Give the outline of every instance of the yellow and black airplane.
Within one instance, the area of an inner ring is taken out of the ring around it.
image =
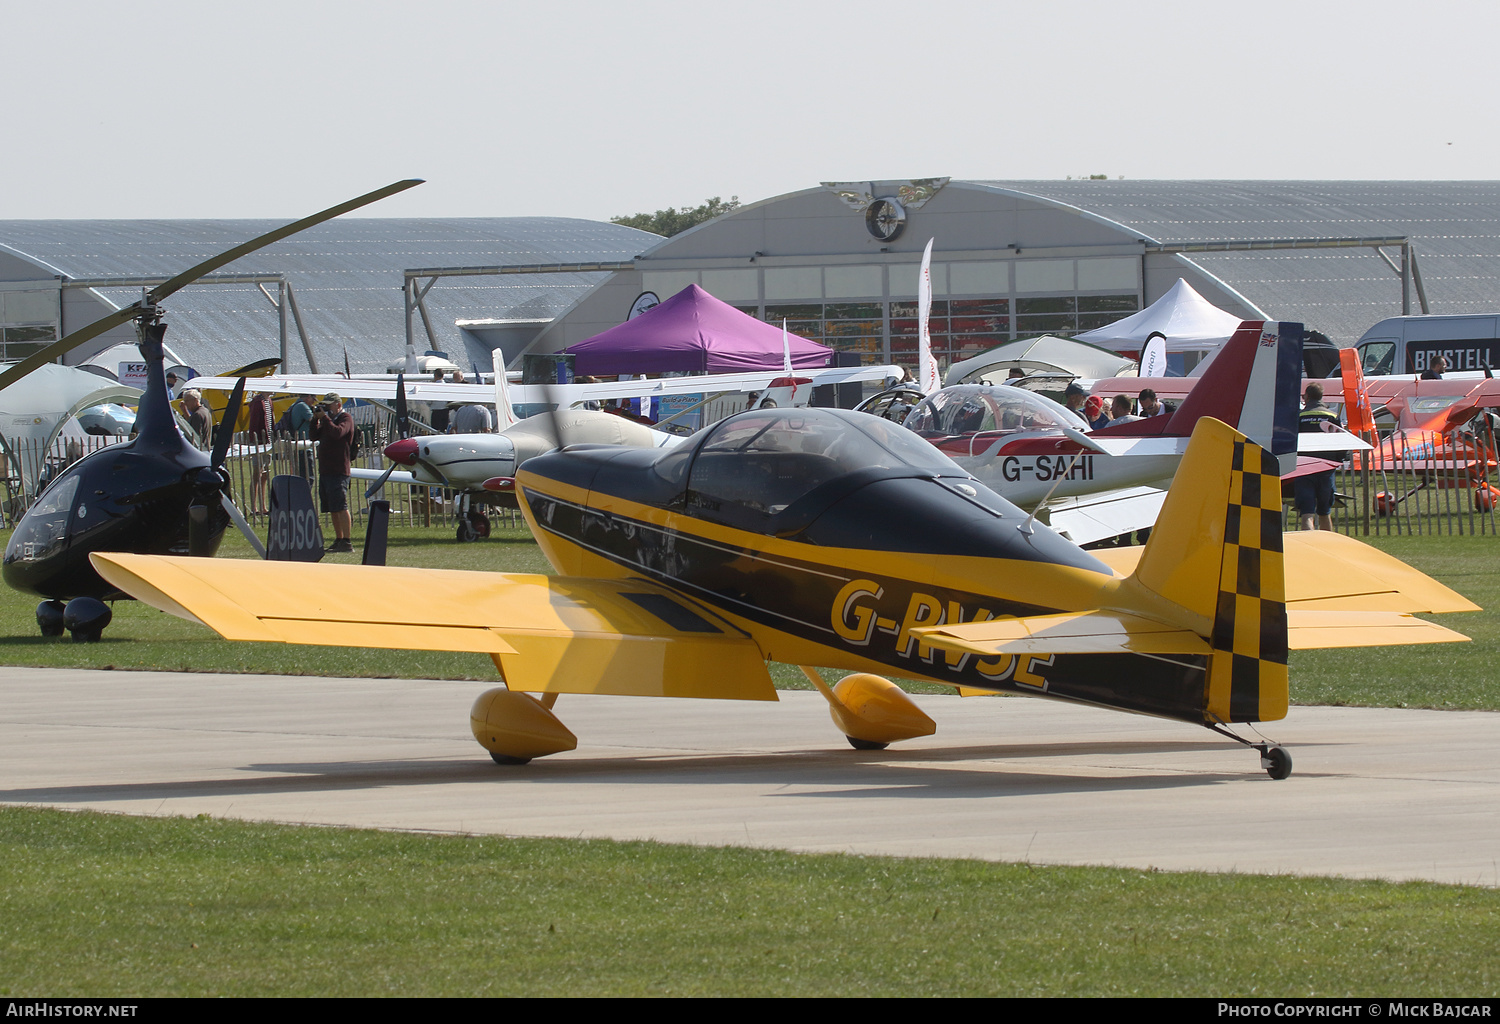
[[[916,435],[872,416],[824,409],[771,409],[740,413],[667,450],[580,445],[531,460],[516,478],[522,510],[558,576],[104,554],[92,556],[101,574],[122,590],[162,610],[206,624],[229,639],[370,647],[484,651],[491,655],[506,685],[481,695],[471,714],[473,734],[498,763],[514,763],[576,747],[576,739],[552,713],[558,695],[594,693],[775,700],[766,661],[800,664],[830,704],[835,722],[857,748],[874,748],[935,731],[934,722],[884,676],[940,682],[969,693],[1022,693],[1183,720],[1256,748],[1273,779],[1289,775],[1292,760],[1284,748],[1235,736],[1232,724],[1281,719],[1288,709],[1288,650],[1465,640],[1412,613],[1477,610],[1472,603],[1399,561],[1344,536],[1328,533],[1284,534],[1276,458],[1216,419],[1201,419],[1148,545],[1104,554],[1084,552],[993,493]],[[853,671],[832,688],[811,665]]]

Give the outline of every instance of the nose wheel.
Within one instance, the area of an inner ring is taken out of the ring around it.
[[[470,511],[459,518],[456,536],[459,542],[469,542],[488,537],[490,533],[490,523],[488,517],[482,513],[475,511]]]

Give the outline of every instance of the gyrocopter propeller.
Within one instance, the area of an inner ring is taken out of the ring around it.
[[[415,179],[401,181],[259,236],[199,264],[143,294],[142,299],[75,332],[0,373],[0,389],[106,331],[134,320],[148,375],[137,416],[137,435],[129,442],[100,449],[71,466],[48,485],[16,527],[3,558],[3,577],[8,586],[46,598],[37,608],[38,625],[45,636],[71,631],[75,640],[96,640],[113,615],[103,601],[125,596],[95,573],[88,556],[95,551],[212,556],[217,550],[229,523],[233,521],[259,552],[264,550],[231,499],[229,474],[223,469],[244,392],[243,377],[234,389],[211,454],[196,449],[178,431],[165,380],[162,342],[166,330],[160,303],[177,290],[243,256],[303,230],[421,183]]]

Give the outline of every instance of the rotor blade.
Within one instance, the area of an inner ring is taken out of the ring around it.
[[[368,502],[375,494],[379,493],[389,478],[396,468],[394,461],[384,472],[365,492],[365,498]]]
[[[387,186],[262,235],[190,268],[151,290],[142,301],[117,311],[74,332],[6,370],[0,377],[0,389],[5,388],[43,364],[54,361],[81,344],[136,317],[143,307],[151,306],[193,281],[241,257],[307,228],[423,183],[421,179],[407,179]]]
[[[220,501],[225,510],[262,560],[266,558],[266,549],[233,502],[228,496],[220,492]]]
[[[423,179],[408,179],[396,182],[259,236],[192,267],[151,290],[147,296],[148,302],[155,304],[191,282],[224,266],[245,255],[311,227],[415,186],[422,183]]]
[[[210,465],[216,469],[223,464],[233,437],[234,430],[242,403],[245,386],[245,377],[240,377],[231,394],[223,416],[219,425],[218,434],[214,441]]]

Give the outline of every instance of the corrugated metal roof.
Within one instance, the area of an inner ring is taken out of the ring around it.
[[[1416,251],[1432,314],[1492,312],[1500,308],[1500,181],[1189,181],[1073,180],[1069,181],[982,181],[977,183],[1065,203],[1118,222],[1152,241],[1167,242],[1406,235]],[[1348,344],[1379,319],[1400,314],[1400,279],[1368,249],[1192,254],[1189,258],[1233,287],[1274,317],[1305,322]],[[1411,310],[1421,312],[1413,291]]]
[[[347,218],[325,223],[228,265],[220,273],[286,274],[323,370],[342,369],[345,345],[355,371],[380,371],[404,350],[403,270],[439,266],[507,265],[628,260],[661,240],[658,236],[618,225],[566,217],[417,219]],[[281,224],[271,220],[38,220],[0,222],[0,242],[55,267],[70,278],[170,275]],[[201,370],[219,370],[278,352],[278,317],[254,284],[187,287],[167,300],[168,344]],[[460,317],[546,318],[558,316],[606,275],[591,273],[441,279],[425,297],[441,347],[462,354],[463,346],[453,322]],[[289,319],[292,366],[300,368],[304,357]],[[104,293],[120,304],[135,300],[139,290],[117,289]],[[418,319],[414,325],[420,350],[428,346]]]

